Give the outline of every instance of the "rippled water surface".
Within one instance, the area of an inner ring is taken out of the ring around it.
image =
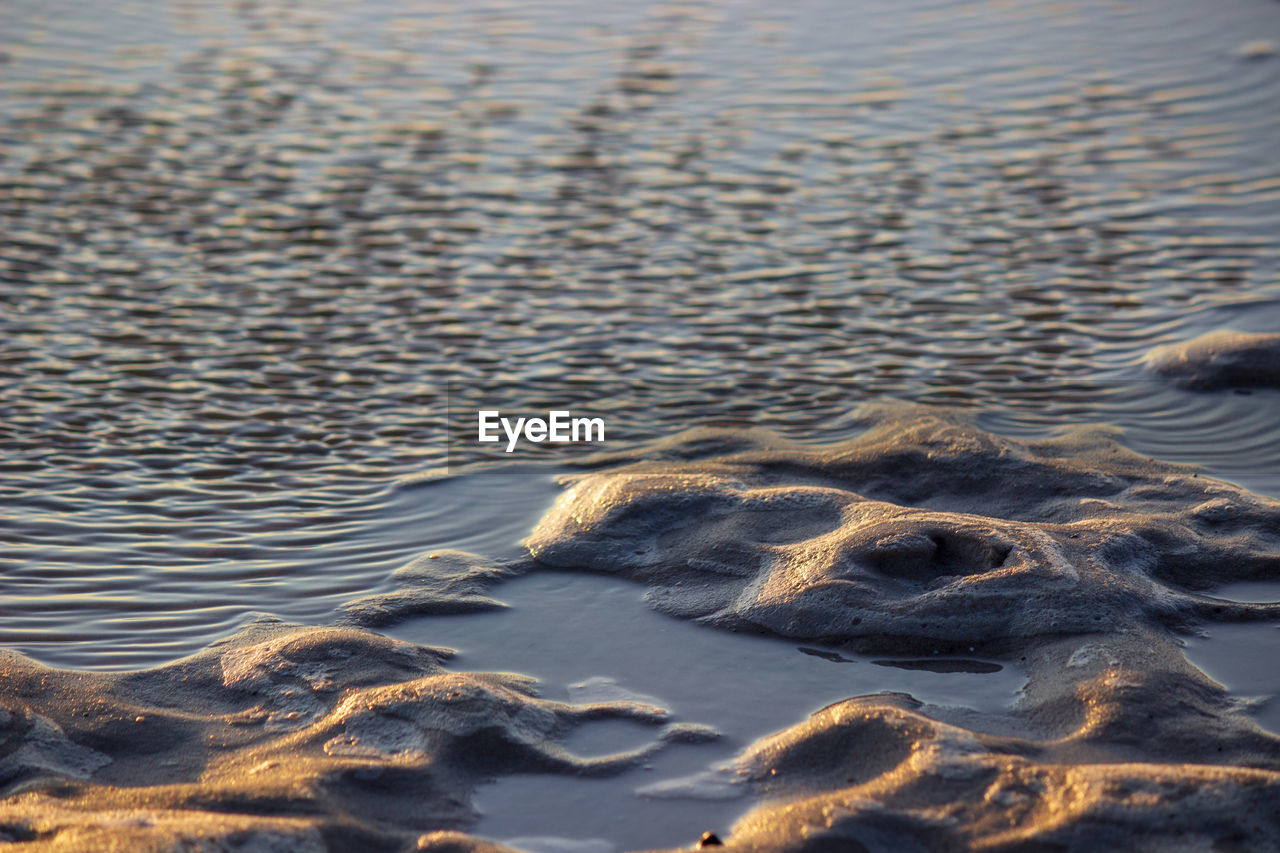
[[[1126,427],[1132,445],[1280,495],[1276,392],[1198,396],[1150,381],[1137,366],[1148,347],[1223,326],[1266,331],[1280,323],[1280,60],[1266,49],[1280,34],[1280,6],[1259,0],[1194,3],[687,2],[637,3],[12,2],[0,10],[0,500],[1,642],[62,666],[141,667],[193,651],[259,610],[319,623],[350,597],[380,588],[390,570],[439,542],[511,549],[555,493],[550,473],[514,478],[500,472],[413,485],[403,479],[445,464],[446,389],[481,389],[503,408],[544,407],[565,391],[614,400],[610,424],[617,439],[654,437],[707,418],[749,420],[812,437],[847,432],[854,403],[886,395],[977,408],[992,429],[1031,434],[1090,419]]]

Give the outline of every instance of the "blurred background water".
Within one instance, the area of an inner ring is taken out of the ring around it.
[[[1148,348],[1223,326],[1264,332],[1280,326],[1280,6],[1270,0],[1079,2],[475,2],[8,2],[0,12],[0,643],[62,666],[121,668],[155,664],[195,650],[261,611],[323,623],[345,599],[385,587],[388,571],[434,545],[509,552],[553,497],[552,469],[414,480],[447,462],[446,388],[479,390],[503,409],[546,409],[570,392],[607,403],[611,440],[649,439],[700,422],[750,421],[814,440],[849,433],[857,402],[890,397],[969,408],[987,428],[1030,436],[1084,421],[1119,425],[1129,445],[1280,496],[1280,391],[1192,395],[1145,376],[1138,362]]]

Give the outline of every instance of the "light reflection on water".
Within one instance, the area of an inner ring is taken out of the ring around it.
[[[63,541],[63,529],[11,545],[5,579],[9,612],[0,629],[0,644],[21,649],[43,661],[63,666],[123,669],[155,665],[195,651],[262,612],[311,625],[331,622],[336,608],[358,596],[393,589],[390,573],[429,548],[446,546],[473,550],[498,559],[517,555],[517,544],[555,498],[554,471],[532,472],[518,469],[386,487],[362,503],[293,519],[291,524],[241,530],[242,515],[231,511],[211,521],[197,537],[182,529],[187,523],[155,515],[142,522],[154,530],[149,538],[131,536],[139,515],[99,513],[96,529],[105,541],[97,546]],[[42,513],[12,521],[40,531],[47,515]]]
[[[707,417],[748,419],[810,438],[847,435],[856,402],[888,396],[980,409],[985,426],[1023,436],[1089,420],[1123,426],[1133,447],[1278,494],[1276,392],[1196,396],[1147,381],[1135,366],[1148,347],[1218,327],[1276,328],[1280,59],[1242,60],[1236,49],[1276,29],[1273,9],[1233,0],[1206,17],[1195,3],[1022,3],[1000,9],[938,2],[658,3],[415,4],[135,3],[111,7],[19,0],[4,10],[0,184],[0,499],[2,643],[63,666],[143,667],[193,651],[260,611],[320,623],[348,598],[386,588],[389,571],[443,542],[492,553],[513,547],[555,492],[549,478],[485,474],[411,488],[396,481],[443,463],[444,384],[486,388],[510,408],[540,406],[568,387],[606,392],[620,381],[650,390],[644,403],[616,409],[616,435],[650,439]]]

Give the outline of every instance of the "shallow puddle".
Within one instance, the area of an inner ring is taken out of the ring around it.
[[[1265,729],[1280,734],[1280,659],[1280,619],[1273,622],[1213,625],[1201,636],[1186,640],[1185,653],[1190,660],[1238,697],[1259,700],[1251,715]],[[1280,601],[1280,581],[1236,583],[1218,590],[1214,596],[1232,600],[1253,602]]]
[[[655,702],[671,711],[673,720],[713,725],[723,736],[710,744],[671,745],[642,768],[605,780],[542,775],[506,777],[480,790],[475,798],[484,815],[474,832],[497,839],[555,836],[602,840],[620,849],[692,843],[707,829],[722,834],[750,804],[717,778],[689,779],[734,755],[755,739],[803,720],[807,714],[845,698],[884,691],[906,692],[925,702],[990,710],[1006,707],[1024,680],[1016,670],[983,661],[888,661],[806,643],[712,629],[665,616],[646,607],[641,586],[599,575],[542,572],[515,580],[493,591],[510,609],[491,613],[415,619],[385,631],[396,638],[458,650],[450,668],[472,671],[513,671],[538,677],[543,698],[577,702],[625,698]],[[589,725],[567,746],[579,754],[596,755],[629,750],[646,741],[642,727],[615,722]]]

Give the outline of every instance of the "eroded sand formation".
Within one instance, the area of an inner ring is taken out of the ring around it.
[[[526,543],[539,564],[617,573],[648,585],[651,603],[667,612],[726,627],[849,644],[854,649],[911,655],[979,652],[1021,666],[1030,680],[1008,715],[977,715],[881,697],[848,700],[750,748],[737,768],[769,801],[740,822],[726,842],[731,848],[783,850],[934,850],[1275,849],[1280,835],[1280,740],[1257,727],[1224,689],[1184,660],[1175,635],[1206,620],[1275,619],[1280,606],[1214,599],[1213,588],[1231,581],[1280,577],[1280,502],[1126,451],[1101,430],[1079,430],[1033,444],[1002,439],[935,411],[892,407],[867,410],[870,430],[847,443],[820,447],[789,443],[767,433],[693,431],[645,450],[641,461],[578,477]]]
[[[394,572],[392,576],[398,587],[394,591],[357,598],[346,605],[342,621],[365,627],[375,627],[394,623],[414,615],[455,614],[500,609],[505,605],[486,594],[495,583],[518,574],[518,568],[498,566],[475,555],[448,549],[430,551]]]
[[[1209,391],[1229,388],[1280,387],[1280,334],[1248,333],[1224,330],[1217,330],[1183,342],[1157,347],[1148,354],[1145,360],[1149,368],[1158,375],[1172,378],[1179,384],[1190,389]]]
[[[787,443],[766,432],[693,431],[644,451],[649,460],[579,477],[526,541],[539,564],[616,573],[648,584],[654,606],[674,615],[805,639],[826,639],[900,653],[1019,650],[1034,638],[1118,630],[1133,624],[1185,625],[1197,617],[1275,618],[1280,607],[1267,604],[1233,604],[1199,594],[1225,582],[1280,577],[1280,503],[1174,465],[1161,464],[1126,450],[1102,430],[1079,430],[1035,445],[1006,440],[927,410],[889,408],[867,411],[875,426],[851,442],[821,447]]]
[[[501,773],[529,772],[609,775],[636,765],[665,743],[713,737],[713,731],[686,724],[668,724],[663,709],[631,703],[563,704],[536,699],[532,679],[517,675],[448,673],[440,667],[448,652],[408,644],[363,631],[308,628],[263,622],[204,652],[155,670],[117,674],[51,670],[9,651],[0,658],[5,708],[0,718],[0,836],[10,850],[401,850],[427,830],[468,825],[474,818],[469,794],[478,780]],[[655,739],[647,748],[603,758],[579,759],[558,745],[578,723],[613,717],[654,724]]]
[[[1001,714],[925,705],[903,694],[850,698],[749,747],[720,777],[763,798],[724,838],[727,848],[747,850],[1273,850],[1280,846],[1280,740],[1256,726],[1246,705],[1185,660],[1177,636],[1211,620],[1275,619],[1279,606],[1215,599],[1213,589],[1231,581],[1280,577],[1280,502],[1124,450],[1103,431],[1078,431],[1035,444],[1002,439],[932,409],[885,407],[864,411],[867,432],[831,447],[796,444],[763,432],[691,431],[579,476],[528,538],[531,560],[495,569],[453,552],[417,561],[401,573],[406,592],[353,604],[347,619],[377,624],[408,611],[491,607],[485,592],[504,576],[545,566],[614,573],[646,585],[654,607],[708,624],[846,644],[853,650],[902,655],[977,654],[1018,667],[1029,679],[1013,709]],[[658,708],[625,703],[573,706],[538,700],[525,677],[447,673],[444,653],[345,628],[303,629],[265,622],[195,657],[142,673],[94,674],[51,670],[11,653],[1,659],[6,686],[0,759],[0,830],[21,849],[498,849],[468,835],[471,789],[482,778],[513,772],[605,774],[627,769],[670,740],[710,737],[706,729],[668,725]],[[559,746],[576,723],[606,716],[653,722],[656,736],[646,749],[602,759],[578,759]]]

